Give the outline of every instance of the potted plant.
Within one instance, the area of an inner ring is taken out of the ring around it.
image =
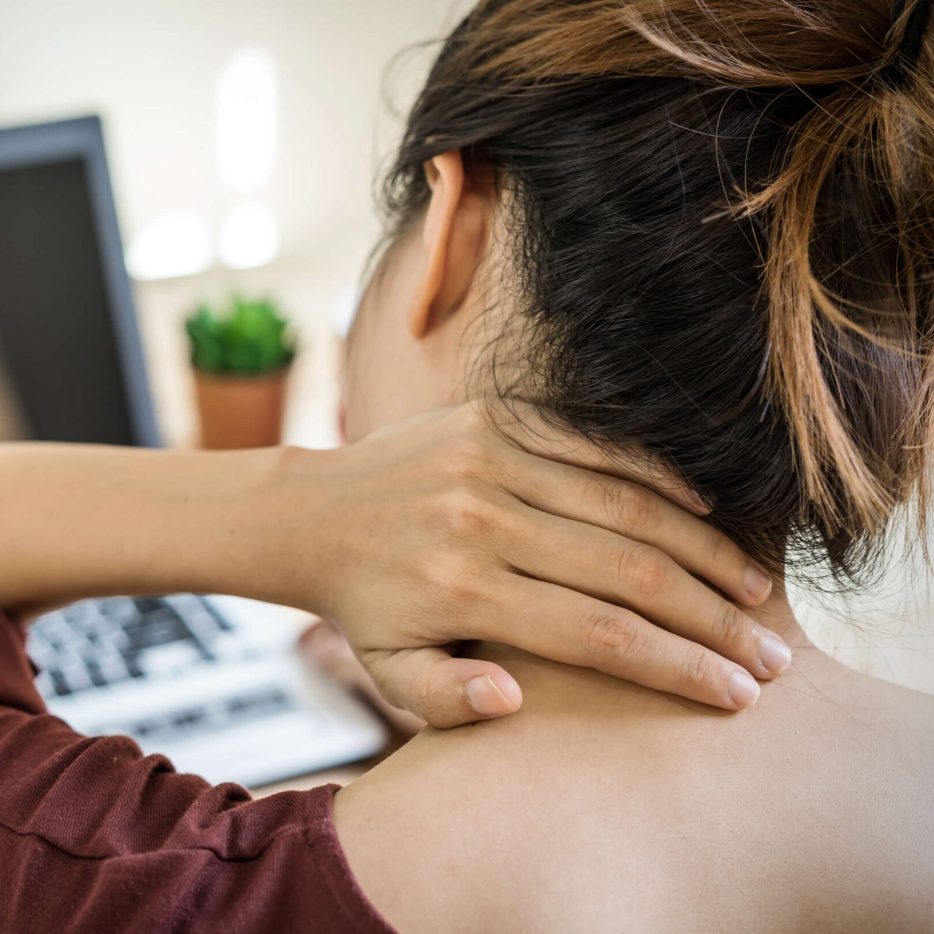
[[[235,296],[229,304],[216,312],[204,304],[187,320],[187,332],[190,338],[203,446],[210,449],[239,449],[274,446],[281,442],[289,370],[295,355],[295,344],[286,321],[274,303],[268,300],[252,301]]]

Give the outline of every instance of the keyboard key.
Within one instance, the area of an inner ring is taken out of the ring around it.
[[[71,625],[81,624],[92,612],[91,605],[86,602],[75,604],[60,611],[62,617]]]
[[[192,595],[172,595],[168,597],[112,598],[84,601],[43,616],[31,628],[27,648],[38,669],[46,672],[39,687],[46,697],[62,696],[131,679],[177,675],[193,666],[246,658],[246,645],[234,634],[232,626],[203,598]],[[221,705],[217,712],[223,719],[229,715]]]
[[[58,650],[45,639],[35,638],[30,638],[27,647],[28,654],[38,669],[44,669],[53,667],[57,667],[60,662]]]
[[[186,623],[174,615],[161,616],[154,621],[146,620],[145,625],[126,630],[129,637],[128,650],[140,650],[151,647],[159,646],[175,642],[194,641],[193,634]]]
[[[135,679],[144,677],[144,673],[140,663],[140,657],[142,653],[138,652],[124,654],[123,659],[130,677]]]
[[[66,696],[71,693],[71,689],[60,671],[56,669],[50,669],[47,673],[51,680],[54,693],[58,696]]]
[[[42,632],[50,642],[58,646],[80,644],[85,641],[83,633],[75,629],[62,617],[56,614],[45,621]]]
[[[206,709],[202,707],[185,711],[174,715],[171,719],[172,726],[182,729],[191,727],[199,724],[203,722],[207,719],[207,713]]]
[[[129,598],[117,597],[119,598],[109,598],[97,601],[95,605],[103,615],[123,619],[131,619],[139,615],[136,607],[133,601]]]
[[[73,693],[84,690],[92,686],[92,680],[87,668],[83,662],[80,661],[63,666],[60,670],[60,673],[71,692]]]
[[[38,691],[43,697],[52,696],[55,692],[53,681],[48,671],[40,671],[35,680],[35,684]]]
[[[227,702],[227,711],[231,714],[240,716],[246,713],[267,715],[274,712],[292,709],[294,704],[287,694],[279,689],[273,688],[264,691],[240,696],[233,698]]]
[[[212,653],[217,659],[225,660],[241,660],[247,658],[251,652],[251,647],[247,645],[241,640],[225,634],[210,643],[210,649]]]
[[[203,600],[195,596],[187,594],[182,594],[178,595],[173,595],[165,598],[164,603],[178,613],[186,617],[191,614],[206,612],[205,604]]]
[[[96,687],[101,687],[107,684],[108,680],[104,676],[96,662],[91,660],[86,663],[87,671],[90,677],[92,684]]]
[[[90,614],[79,623],[73,625],[76,631],[80,631],[87,639],[97,638],[115,632],[123,630],[121,620],[101,614]]]
[[[216,612],[206,604],[204,605],[210,616],[211,616],[220,630],[227,632],[231,632],[233,628],[229,621],[220,614]]]
[[[98,636],[96,640],[96,644],[103,653],[109,651],[119,653],[130,649],[131,641],[130,637],[126,632],[121,629]]]
[[[174,643],[148,649],[138,655],[139,664],[145,674],[151,677],[176,674],[201,662],[201,654],[197,646],[191,643]]]
[[[115,683],[126,679],[130,677],[130,673],[122,658],[117,654],[99,656],[96,660],[96,664],[101,675],[106,683]]]
[[[161,729],[164,730],[164,724],[154,721],[148,721],[136,724],[130,729],[126,731],[131,735],[140,738],[144,738],[154,734]]]

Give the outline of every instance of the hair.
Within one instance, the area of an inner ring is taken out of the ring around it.
[[[594,441],[614,448],[638,444],[661,456],[711,504],[714,522],[771,569],[783,567],[787,550],[823,562],[852,582],[873,563],[896,509],[918,496],[923,516],[934,381],[934,55],[924,19],[928,0],[508,0],[481,1],[446,41],[412,113],[384,192],[391,234],[420,216],[430,199],[422,164],[448,149],[462,151],[468,171],[492,170],[518,217],[511,234],[524,332],[524,378],[506,394],[520,396]]]

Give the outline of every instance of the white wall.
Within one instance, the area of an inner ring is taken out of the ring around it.
[[[469,0],[105,0],[0,0],[0,126],[98,113],[103,119],[124,242],[131,248],[140,233],[168,214],[192,213],[204,221],[216,246],[225,215],[244,198],[223,185],[218,166],[218,85],[225,65],[242,50],[261,49],[273,60],[278,74],[278,135],[275,163],[269,183],[247,197],[269,205],[280,228],[281,250],[273,265],[246,272],[231,271],[217,261],[199,275],[136,284],[137,298],[163,433],[171,444],[188,444],[196,435],[182,321],[197,302],[238,288],[279,298],[299,329],[305,351],[297,368],[288,440],[322,446],[334,442],[334,332],[353,300],[362,266],[378,232],[372,202],[373,178],[401,128],[395,113],[409,105],[437,46],[424,42],[445,36]]]
[[[280,221],[285,254],[313,255],[317,244],[350,237],[359,238],[361,254],[371,232],[370,181],[375,163],[374,135],[384,72],[391,58],[408,44],[442,35],[453,19],[450,0],[112,0],[0,0],[0,125],[96,112],[104,116],[125,239],[129,242],[150,221],[170,211],[197,211],[216,225],[235,199],[219,181],[216,158],[217,84],[225,62],[243,48],[258,47],[270,52],[279,69],[279,155],[273,180],[263,192]],[[419,72],[416,59],[404,86],[411,87]]]

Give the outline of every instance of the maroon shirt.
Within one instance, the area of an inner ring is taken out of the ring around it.
[[[392,931],[357,886],[338,841],[331,817],[335,785],[253,801],[245,789],[232,783],[213,787],[197,776],[177,774],[163,756],[144,757],[135,742],[125,737],[86,738],[47,712],[33,682],[34,671],[26,655],[24,630],[0,613],[0,931],[27,934],[75,932],[346,932],[382,934]]]

